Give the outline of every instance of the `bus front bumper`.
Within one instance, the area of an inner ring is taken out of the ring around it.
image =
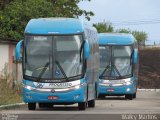
[[[44,103],[73,103],[84,102],[86,98],[85,94],[85,90],[86,90],[85,86],[83,86],[77,89],[72,90],[63,92],[64,91],[58,92],[42,92],[38,91],[30,90],[24,87],[23,88],[23,98],[24,102],[29,103],[37,102]]]
[[[98,92],[99,94],[108,95],[121,95],[130,94],[134,94],[136,91],[136,89],[133,84],[129,85],[117,86],[107,86],[99,85],[98,88]]]

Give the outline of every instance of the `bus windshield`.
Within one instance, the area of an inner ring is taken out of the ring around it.
[[[84,61],[80,62],[80,49],[83,41],[82,40],[82,35],[76,35],[56,36],[34,36],[29,35],[25,37],[24,62],[24,76],[28,77],[33,80],[59,80],[66,79],[64,80],[76,79],[80,78],[82,75],[82,70],[83,62]]]
[[[104,46],[104,45],[99,47],[100,49],[100,79],[117,79],[130,77],[132,74],[132,65],[133,53],[132,46]]]

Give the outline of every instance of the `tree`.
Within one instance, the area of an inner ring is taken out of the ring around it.
[[[90,19],[90,16],[93,16],[93,13],[89,11],[81,10],[78,6],[77,4],[81,1],[84,1],[82,0],[8,0],[8,2],[3,2],[3,8],[0,12],[0,26],[1,24],[0,31],[0,36],[5,38],[8,37],[8,38],[21,39],[23,38],[23,32],[25,27],[29,20],[33,18],[46,17],[77,17],[83,15],[88,19]],[[2,1],[4,0],[0,0]]]
[[[145,41],[147,40],[148,36],[146,32],[140,31],[132,31],[132,35],[134,36],[138,43],[138,45],[145,45]]]
[[[112,32],[114,31],[114,29],[111,23],[109,22],[103,22],[101,23],[97,23],[92,25],[97,29],[98,33]]]
[[[53,7],[52,3],[48,2],[44,0],[27,0],[23,2],[24,1],[15,0],[14,2],[10,2],[10,4],[6,5],[3,11],[0,12],[0,22],[1,26],[0,31],[2,37],[7,37],[16,39],[18,38],[22,38],[24,29],[27,23],[31,18],[46,17],[50,17],[54,16],[54,13],[52,11]]]
[[[121,33],[130,33],[132,32],[128,29],[125,29],[124,28],[116,30],[116,32]]]
[[[129,29],[125,29],[124,28],[116,30],[116,32],[121,33],[129,33],[133,35],[137,41],[138,43],[138,45],[144,45],[146,40],[147,40],[148,36],[147,33],[146,33],[142,31],[132,31]]]
[[[82,1],[85,1],[83,0],[47,0],[51,2],[52,2],[54,8],[54,12],[56,12],[56,16],[65,17],[77,17],[83,15],[87,18],[86,19],[90,20],[90,16],[93,16],[94,14],[93,12],[80,9],[78,6],[78,3]],[[91,0],[87,0],[89,1]]]
[[[14,0],[0,0],[0,10],[4,9],[4,7],[12,1]]]

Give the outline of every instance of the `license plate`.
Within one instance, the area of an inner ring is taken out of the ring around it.
[[[107,89],[107,92],[114,92],[114,89]]]
[[[59,98],[56,96],[48,96],[48,100],[57,100]]]

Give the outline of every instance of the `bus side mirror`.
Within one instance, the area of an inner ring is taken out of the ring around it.
[[[134,49],[134,64],[136,64],[138,60],[138,53],[136,49]]]
[[[89,45],[88,40],[86,40],[84,46],[84,53],[85,59],[88,59],[90,55],[90,49]]]
[[[21,57],[21,47],[23,43],[23,40],[21,40],[17,43],[15,51],[16,60],[19,61],[20,61]]]

